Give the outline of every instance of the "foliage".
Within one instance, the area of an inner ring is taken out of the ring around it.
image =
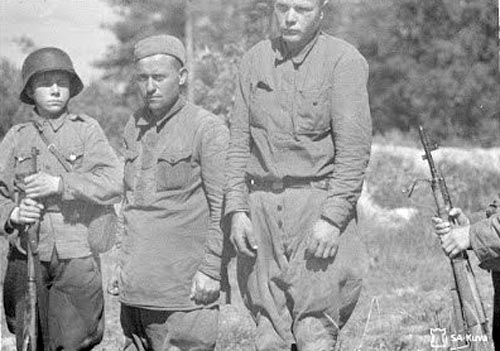
[[[24,119],[30,109],[28,105],[23,104],[19,99],[19,95],[22,88],[21,72],[10,62],[7,59],[0,57],[0,77],[3,77],[0,81],[0,138],[4,136],[13,125]]]

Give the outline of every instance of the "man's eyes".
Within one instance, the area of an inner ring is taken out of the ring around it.
[[[69,80],[65,79],[56,80],[52,79],[44,79],[39,81],[38,81],[36,85],[42,87],[50,87],[55,84],[59,86],[60,87],[68,87],[71,85],[70,84]]]
[[[137,80],[140,82],[145,82],[149,80],[149,78],[157,82],[160,82],[166,79],[166,75],[161,74],[145,75],[140,74],[136,76],[136,80]]]
[[[293,6],[294,11],[298,13],[305,13],[313,11],[314,9],[313,7],[299,6]],[[276,4],[275,8],[277,12],[285,13],[286,12],[290,10],[290,6],[282,4]]]

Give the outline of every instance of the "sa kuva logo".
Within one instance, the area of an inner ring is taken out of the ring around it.
[[[431,328],[430,331],[431,339],[430,344],[432,348],[443,348],[447,347],[448,343],[448,337],[446,333],[446,328]]]

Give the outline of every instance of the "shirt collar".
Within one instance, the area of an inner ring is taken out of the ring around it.
[[[277,64],[281,63],[289,59],[296,65],[301,65],[312,49],[315,45],[318,39],[322,32],[318,30],[309,42],[294,56],[290,56],[290,54],[286,44],[283,40],[282,37],[278,37],[277,40],[273,46],[273,49],[275,53]]]
[[[71,115],[66,111],[60,116],[56,118],[46,118],[42,117],[37,113],[36,108],[34,108],[31,113],[30,120],[35,122],[37,125],[41,126],[50,125],[53,131],[56,132],[60,129],[67,119],[70,118],[72,119],[73,115]]]
[[[170,118],[171,118],[185,106],[186,102],[184,97],[180,96],[175,103],[165,115],[159,118],[152,115],[149,109],[145,107],[137,122],[137,126],[151,126],[156,125],[158,131],[160,130]]]

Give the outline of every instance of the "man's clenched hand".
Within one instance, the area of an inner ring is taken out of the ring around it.
[[[255,257],[257,249],[257,243],[253,233],[253,227],[251,221],[248,216],[245,212],[237,212],[232,215],[231,222],[231,229],[230,240],[239,254],[243,254],[250,257]]]
[[[323,219],[319,219],[314,225],[312,234],[309,240],[308,245],[306,252],[312,257],[328,259],[326,258],[333,258],[336,256],[338,248],[338,243],[340,235],[340,230],[335,226],[327,221]]]
[[[220,282],[214,279],[199,271],[194,276],[192,285],[190,298],[198,304],[208,304],[214,302],[218,298],[220,290]]]

